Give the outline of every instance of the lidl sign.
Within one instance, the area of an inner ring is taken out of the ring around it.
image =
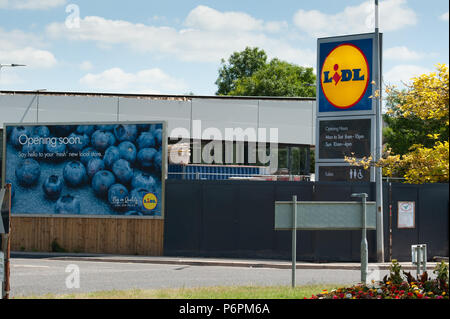
[[[341,37],[322,39],[318,39],[318,68],[320,72],[320,77],[318,77],[318,96],[319,112],[338,112],[361,111],[372,111],[372,101],[371,97],[372,93],[373,63],[374,54],[373,35],[369,34],[367,35]]]

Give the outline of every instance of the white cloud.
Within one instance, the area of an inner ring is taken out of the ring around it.
[[[441,15],[440,18],[442,20],[448,22],[449,20],[449,13],[447,10],[447,12]]]
[[[8,9],[23,10],[44,10],[64,5],[66,2],[66,0],[0,0],[0,8]]]
[[[128,73],[117,67],[109,69],[97,74],[88,73],[80,79],[80,83],[93,90],[105,90],[111,92],[121,92],[146,94],[172,94],[176,92],[180,94],[184,93],[188,91],[187,87],[183,80],[177,79],[170,76],[157,68],[142,70],[135,73]]]
[[[221,58],[225,58],[235,51],[243,50],[247,46],[263,48],[271,56],[276,56],[282,59],[290,58],[289,62],[311,66],[315,64],[315,51],[296,49],[279,35],[274,33],[287,28],[287,22],[266,22],[254,18],[244,13],[236,12],[220,12],[205,6],[198,6],[190,12],[184,22],[184,28],[179,29],[163,26],[155,26],[119,20],[111,20],[96,16],[88,16],[81,19],[79,28],[68,28],[62,23],[53,23],[47,26],[47,34],[51,37],[82,41],[93,41],[100,47],[106,49],[111,48],[115,45],[124,45],[134,50],[144,53],[152,53],[158,56],[165,56],[170,55],[182,61],[209,62],[219,62]]]
[[[245,31],[265,31],[275,32],[279,31],[286,26],[286,22],[270,21],[266,23],[262,20],[253,18],[252,16],[242,12],[221,12],[206,6],[199,5],[190,12],[185,20],[185,24],[187,27],[199,30],[212,31],[240,32]]]
[[[91,70],[93,68],[93,64],[89,61],[83,61],[79,66],[81,70],[86,71]]]
[[[392,84],[401,85],[403,81],[403,83],[411,83],[411,78],[422,75],[422,74],[431,72],[431,70],[427,68],[421,66],[415,65],[407,65],[401,64],[403,65],[398,65],[394,67],[390,70],[384,74],[384,82],[388,84]]]
[[[357,6],[349,6],[339,13],[333,14],[328,14],[315,10],[308,11],[300,10],[294,15],[294,23],[297,27],[311,36],[316,37],[321,37],[339,34],[350,34],[370,32],[374,30],[374,23],[375,7],[373,1],[366,1]],[[414,11],[406,6],[406,0],[386,0],[380,2],[380,31],[394,31],[417,23],[417,17]]]
[[[424,54],[413,51],[404,46],[397,46],[399,47],[394,47],[384,50],[383,55],[385,59],[390,60],[396,60],[405,61],[418,60],[424,57]]]
[[[6,31],[0,28],[0,61],[5,64],[15,63],[24,64],[28,67],[47,68],[55,66],[57,63],[55,56],[49,51],[42,48],[42,44],[36,35],[26,33],[18,30]]]
[[[13,85],[15,84],[22,83],[22,81],[20,77],[12,70],[6,72],[6,70],[4,71],[0,71],[0,85],[4,87],[5,86]]]

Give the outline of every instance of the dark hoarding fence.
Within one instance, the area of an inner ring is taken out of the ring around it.
[[[168,180],[166,184],[166,209],[164,253],[169,256],[190,256],[252,258],[291,259],[291,238],[289,232],[278,232],[274,230],[274,201],[288,201],[296,194],[299,201],[354,201],[350,194],[363,192],[369,194],[368,201],[375,201],[375,184],[366,182],[357,183],[339,182],[276,182],[244,181]],[[397,229],[396,209],[393,210],[393,249],[392,257],[402,261],[410,261],[410,246],[418,243],[427,244],[430,259],[434,256],[448,256],[448,184],[422,185],[409,185],[393,183],[391,200],[394,208],[399,201],[416,201],[416,228],[408,229]],[[298,231],[297,260],[320,262],[345,261],[359,262],[360,256],[361,231]],[[367,237],[369,249],[369,261],[376,262],[376,231],[369,231]],[[384,215],[384,224],[386,261],[389,257],[389,213]],[[389,212],[388,183],[384,184],[384,210]]]

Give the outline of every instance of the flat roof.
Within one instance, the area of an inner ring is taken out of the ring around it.
[[[53,96],[51,95],[60,96],[81,96],[104,97],[112,97],[135,98],[141,99],[182,100],[189,100],[194,98],[199,99],[226,99],[237,100],[241,99],[250,100],[250,99],[257,100],[269,100],[312,101],[316,101],[316,98],[308,97],[281,97],[249,96],[219,96],[215,95],[211,96],[195,95],[173,95],[151,94],[137,94],[115,93],[105,93],[83,92],[62,92],[40,91],[0,91],[0,94],[8,94],[13,95],[18,94],[33,95],[37,94],[42,95]]]

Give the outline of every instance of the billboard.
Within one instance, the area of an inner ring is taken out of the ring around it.
[[[164,187],[166,148],[165,122],[155,122],[73,123],[56,124],[52,123],[26,124],[5,124],[3,173],[3,184],[12,183],[12,193],[11,214],[21,214],[67,216],[93,215],[102,216],[151,216],[155,218],[164,218]]]

